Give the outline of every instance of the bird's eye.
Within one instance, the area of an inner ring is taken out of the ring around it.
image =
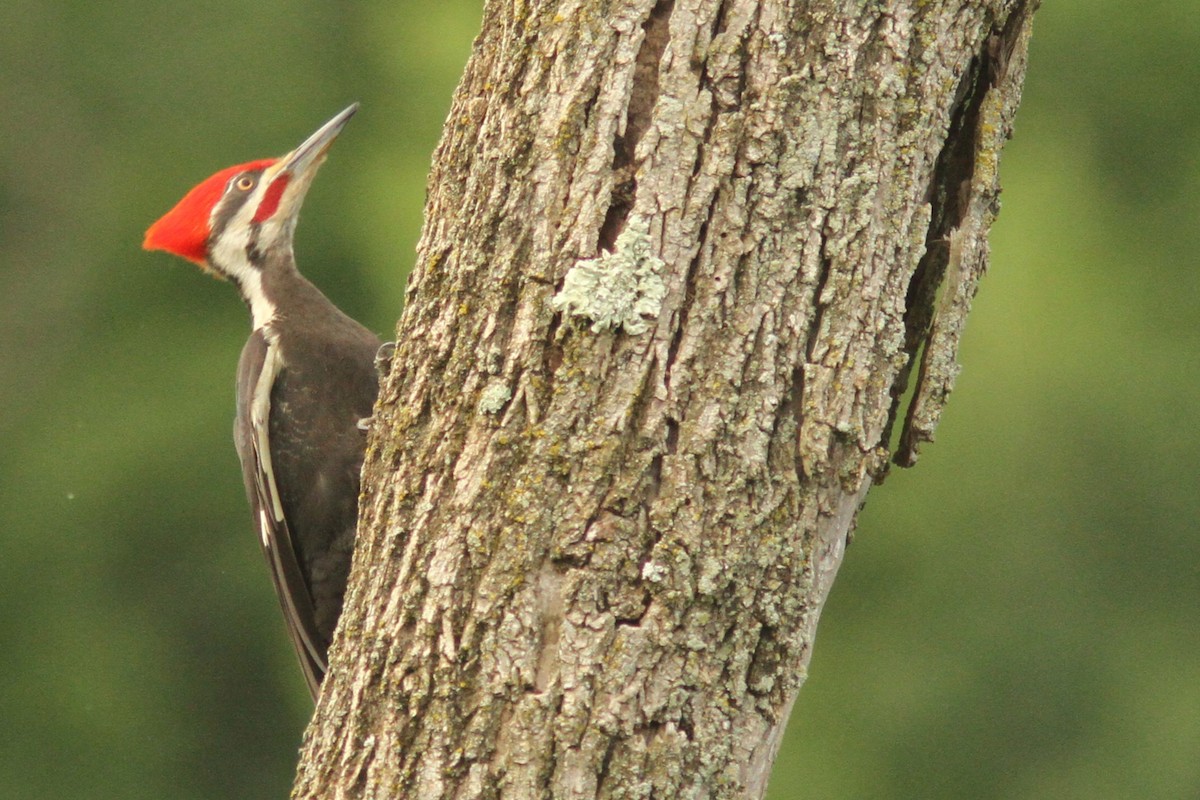
[[[238,190],[243,191],[248,191],[254,187],[255,183],[254,178],[248,175],[244,175],[237,179],[235,185]]]

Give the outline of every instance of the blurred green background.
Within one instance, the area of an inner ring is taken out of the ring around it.
[[[427,163],[479,20],[478,0],[343,3],[6,2],[0,14],[0,798],[284,798],[310,706],[252,533],[230,435],[234,365],[249,325],[231,290],[172,257],[139,251],[142,230],[199,180],[226,164],[282,153],[351,100],[364,102],[311,193],[297,240],[303,268],[337,303],[383,335],[393,328],[418,231]],[[966,335],[963,372],[939,432],[915,471],[897,473],[871,497],[831,600],[772,786],[771,798],[1200,798],[1200,505],[1197,500],[1200,285],[1197,192],[1200,179],[1200,22],[1194,3],[1054,0],[1038,14],[1024,105],[1003,163],[1004,209],[993,236],[993,258]]]

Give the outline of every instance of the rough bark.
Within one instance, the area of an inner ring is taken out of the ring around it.
[[[791,0],[491,0],[434,161],[419,257],[372,434],[352,582],[326,685],[306,740],[294,797],[312,798],[490,798],[759,797],[810,656],[817,620],[865,493],[893,459],[908,465],[931,434],[953,381],[957,340],[987,257],[986,235],[997,208],[997,160],[1018,101],[1034,0]],[[639,303],[609,315],[594,304],[624,292]]]

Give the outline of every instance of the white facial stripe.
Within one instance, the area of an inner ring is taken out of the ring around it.
[[[225,226],[223,231],[211,247],[210,256],[220,270],[228,274],[239,286],[251,310],[254,330],[262,328],[272,322],[277,311],[263,292],[261,272],[249,262],[247,253],[253,216],[261,201],[268,185],[268,181],[261,181],[251,195]],[[219,202],[212,212],[214,217],[221,204]],[[210,228],[216,219],[210,218]]]
[[[268,326],[275,320],[276,308],[263,294],[261,273],[252,269],[250,273],[241,283],[242,291],[251,308],[254,330],[258,330]]]

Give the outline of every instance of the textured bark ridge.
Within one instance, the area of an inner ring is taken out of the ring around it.
[[[837,0],[492,0],[435,157],[419,259],[371,439],[352,584],[324,692],[306,741],[294,796],[309,798],[705,798],[760,797],[792,703],[804,679],[817,621],[866,490],[887,468],[892,423],[903,419],[896,460],[908,464],[931,434],[955,374],[955,348],[987,254],[986,235],[997,207],[997,160],[1019,98],[1034,0],[942,0],[868,3]]]

